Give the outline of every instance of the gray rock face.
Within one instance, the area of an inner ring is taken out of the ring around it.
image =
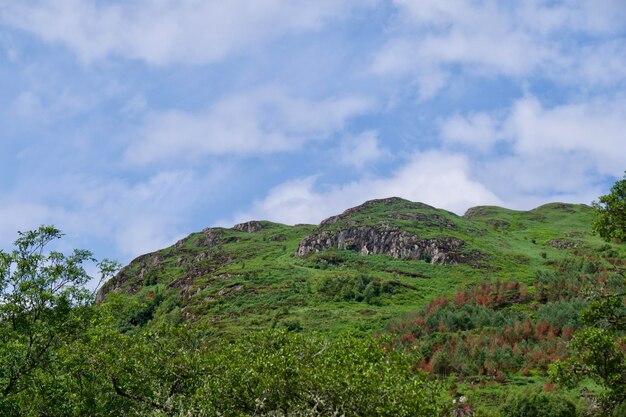
[[[370,254],[383,254],[402,259],[424,259],[436,264],[469,263],[472,259],[466,254],[462,253],[458,250],[464,245],[464,241],[454,237],[444,237],[425,239],[421,239],[416,235],[397,230],[379,229],[367,226],[351,227],[338,231],[324,230],[306,237],[301,241],[295,256],[303,257],[311,253],[315,253],[330,248],[353,250],[365,255]]]
[[[201,231],[203,235],[201,239],[198,239],[197,244],[199,246],[203,246],[207,248],[211,248],[216,246],[221,243],[221,238],[223,234],[223,229],[217,228],[206,228]]]
[[[247,222],[241,223],[234,226],[233,227],[234,230],[250,233],[254,233],[257,232],[263,228],[263,225],[258,221],[249,221]]]
[[[560,239],[552,239],[547,243],[551,246],[558,249],[571,249],[578,248],[584,246],[583,242]]]

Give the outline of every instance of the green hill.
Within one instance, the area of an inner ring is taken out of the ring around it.
[[[93,261],[91,251],[75,250],[69,255],[44,248],[63,234],[51,225],[20,233],[12,252],[0,252],[1,299],[0,306],[0,384],[0,415],[95,415],[354,416],[513,416],[518,409],[536,417],[538,408],[553,416],[623,415],[626,248],[622,243],[604,243],[589,233],[594,211],[587,206],[555,203],[524,212],[492,207],[473,207],[463,216],[397,198],[367,202],[315,225],[290,226],[255,220],[229,228],[208,228],[184,238],[171,247],[140,256],[118,272],[99,291],[96,301],[84,285],[91,279],[82,264]],[[97,263],[105,277],[116,273],[116,263],[105,260]]]
[[[397,198],[370,201],[325,220],[319,225],[286,225],[263,221],[252,221],[230,228],[208,228],[188,236],[170,247],[138,257],[102,287],[98,296],[101,301],[112,292],[137,299],[139,303],[129,314],[129,326],[166,321],[173,322],[184,320],[208,323],[216,334],[236,335],[240,332],[278,327],[307,332],[314,331],[335,335],[343,332],[372,333],[386,328],[391,320],[421,309],[434,299],[487,282],[514,280],[526,285],[532,294],[536,274],[550,269],[558,260],[604,247],[604,242],[591,235],[592,210],[589,206],[558,203],[545,205],[529,211],[516,211],[489,206],[471,208],[462,216],[426,205]]]

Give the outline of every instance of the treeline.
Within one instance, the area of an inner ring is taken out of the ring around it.
[[[425,374],[414,369],[415,356],[382,348],[377,340],[348,337],[333,341],[315,336],[275,331],[252,334],[230,341],[214,341],[200,328],[181,326],[121,334],[111,317],[111,304],[92,316],[92,325],[77,339],[53,352],[43,367],[34,369],[13,389],[0,395],[0,416],[115,416],[130,415],[163,416],[329,416],[333,415],[368,416],[440,416],[451,404],[442,385],[428,380]]]

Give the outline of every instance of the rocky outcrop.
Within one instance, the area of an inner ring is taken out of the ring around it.
[[[127,267],[123,268],[97,291],[96,296],[96,302],[101,302],[109,292],[115,291],[125,286],[125,293],[133,293],[137,291],[140,285],[142,285],[148,273],[156,268],[163,261],[163,256],[157,252],[142,255],[134,259]],[[134,266],[138,265],[137,272],[131,273],[129,271],[131,265]]]
[[[195,237],[194,233],[176,242],[174,246],[177,250],[179,257],[175,263],[176,267],[186,267],[186,277],[196,277],[215,270],[214,264],[223,264],[229,262],[230,258],[225,257],[218,250],[223,239],[224,229],[218,228],[205,228],[195,240],[195,246],[203,248],[203,251],[192,256],[185,254],[189,252],[186,248],[189,241]],[[107,294],[123,288],[125,293],[134,293],[145,283],[148,276],[156,282],[159,270],[165,258],[173,255],[164,255],[158,252],[138,256],[127,266],[121,270],[98,290],[96,297],[97,302],[102,302]]]
[[[530,210],[531,212],[535,211],[550,210],[557,210],[572,213],[576,212],[576,205],[572,204],[556,202],[555,203],[551,203],[545,204],[534,209]]]
[[[202,230],[202,237],[197,240],[196,245],[198,246],[202,246],[206,248],[212,248],[217,246],[221,243],[222,239],[222,235],[224,234],[224,230],[220,228],[206,228]]]
[[[339,231],[323,230],[306,237],[300,242],[296,255],[302,257],[330,248],[352,250],[365,255],[372,254],[383,254],[402,259],[423,259],[435,264],[470,263],[473,257],[460,251],[465,242],[455,237],[444,237],[421,239],[416,235],[403,231],[388,229],[379,229],[367,226],[360,227],[350,227]]]
[[[233,226],[232,230],[233,229],[239,231],[250,233],[255,233],[261,230],[263,227],[262,223],[258,221],[250,221],[242,223]]]
[[[549,246],[559,249],[572,249],[582,247],[584,246],[584,243],[579,241],[575,241],[560,239],[553,239],[548,242]]]

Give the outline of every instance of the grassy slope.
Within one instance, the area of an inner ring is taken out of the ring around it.
[[[449,212],[399,199],[366,203],[337,217],[334,223],[320,226],[306,225],[289,226],[261,221],[261,230],[251,233],[228,229],[213,229],[211,233],[219,235],[219,243],[206,248],[206,233],[195,233],[176,245],[141,257],[124,268],[123,283],[113,280],[106,285],[107,291],[114,289],[140,302],[132,313],[134,324],[189,320],[206,323],[220,336],[235,336],[244,332],[284,326],[291,330],[320,332],[332,337],[347,333],[366,335],[390,329],[390,323],[409,319],[436,298],[447,297],[481,283],[514,280],[526,284],[532,300],[537,271],[557,271],[562,260],[589,257],[606,264],[605,258],[626,259],[625,245],[609,245],[591,235],[590,226],[593,214],[589,206],[553,203],[528,211],[515,211],[497,207],[475,207],[461,217]],[[434,265],[422,260],[401,260],[382,255],[363,255],[347,250],[328,250],[302,258],[294,255],[302,238],[320,230],[335,230],[366,225],[378,228],[397,229],[417,234],[421,238],[455,236],[465,241],[464,251],[479,251],[482,255],[478,265]],[[498,416],[500,407],[510,393],[532,386],[542,390],[547,381],[541,369],[531,369],[530,376],[515,369],[505,369],[506,380],[497,382],[487,375],[464,379],[453,375],[448,378],[457,395],[468,395],[478,417]],[[535,300],[507,306],[501,313],[533,317],[541,311],[541,304]],[[363,288],[357,284],[365,279],[379,283],[384,290],[377,296],[365,301]],[[493,331],[489,328],[478,328],[467,332],[443,333],[444,338]],[[579,389],[565,393],[576,402],[581,396]]]
[[[219,229],[220,243],[208,249],[202,245],[204,233],[191,234],[184,243],[155,252],[160,258],[157,263],[135,261],[125,268],[125,283],[109,282],[106,289],[117,288],[149,303],[158,293],[158,302],[151,303],[149,315],[156,320],[176,320],[180,317],[209,322],[218,334],[230,334],[282,325],[336,335],[345,332],[369,333],[382,329],[392,319],[425,306],[433,298],[448,295],[475,283],[498,279],[512,279],[531,284],[537,270],[546,268],[549,262],[566,256],[576,249],[558,249],[548,243],[553,239],[576,242],[580,247],[599,247],[603,242],[590,235],[591,208],[583,205],[549,204],[527,212],[509,210],[496,207],[472,208],[464,217],[399,198],[365,204],[340,216],[337,222],[321,229],[339,229],[353,225],[385,226],[417,234],[421,238],[454,236],[466,241],[465,250],[479,250],[484,256],[478,268],[465,265],[435,265],[419,260],[401,260],[382,255],[363,255],[345,250],[329,250],[303,258],[294,257],[300,240],[317,229],[311,225],[288,226],[263,221],[261,231],[250,233],[229,229]],[[363,276],[385,285],[388,291],[368,301],[357,301],[358,297],[346,301],[341,292],[335,294],[321,291],[325,282],[353,282]],[[210,256],[199,261],[192,260],[207,251]],[[413,216],[420,220],[401,220]]]

